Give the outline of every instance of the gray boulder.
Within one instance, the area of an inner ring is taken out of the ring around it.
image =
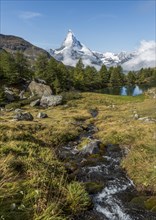
[[[133,117],[134,117],[135,120],[139,119],[139,116],[136,112]]]
[[[81,153],[85,155],[88,154],[95,154],[99,153],[99,149],[100,151],[99,146],[101,142],[98,140],[91,140],[90,143],[86,144],[81,150]]]
[[[40,104],[40,99],[38,99],[36,100],[31,102],[30,105],[32,107],[41,105]]]
[[[28,87],[28,88],[30,91],[32,95],[38,95],[36,96],[42,97],[44,94],[44,96],[48,96],[52,95],[52,91],[50,87],[51,86],[46,85],[42,83],[39,83],[35,81],[31,81],[31,82]]]
[[[52,95],[48,96],[42,96],[41,100],[40,101],[40,105],[43,106],[56,106],[62,104],[62,96],[56,95]]]
[[[21,100],[26,99],[25,95],[23,94],[25,94],[25,90],[23,90],[19,93],[19,97]]]
[[[144,117],[137,119],[140,121],[148,123],[149,121],[149,123],[153,123],[156,122],[156,120],[152,118],[147,116],[148,117]]]
[[[6,99],[10,102],[14,101],[15,100],[15,96],[12,90],[11,90],[7,88],[5,88],[5,91],[4,91]]]
[[[18,108],[13,111],[16,113],[18,113],[22,111],[22,109]]]
[[[33,120],[33,116],[28,112],[23,113],[19,112],[21,113],[17,113],[13,118],[18,121],[24,120],[27,121],[32,121]]]
[[[47,118],[49,116],[45,113],[41,112],[39,112],[37,116],[37,118]]]

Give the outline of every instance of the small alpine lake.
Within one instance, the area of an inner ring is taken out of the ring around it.
[[[151,85],[124,85],[126,86],[114,87],[107,87],[103,89],[97,91],[97,92],[105,94],[115,95],[128,96],[135,96],[143,94],[145,91],[152,87]]]

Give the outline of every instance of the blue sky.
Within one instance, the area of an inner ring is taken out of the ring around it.
[[[66,35],[69,28],[72,30],[77,38],[79,40],[92,50],[103,52],[110,51],[114,52],[127,51],[131,51],[138,47],[140,40],[156,40],[155,32],[156,32],[155,28],[156,0],[147,0],[143,1],[139,0],[133,0],[129,1],[125,0],[120,1],[116,0],[112,1],[84,0],[63,1],[59,0],[55,1],[39,0],[26,0],[28,1],[20,0],[1,0],[1,27],[0,25],[1,33],[19,36],[36,45],[46,49],[51,48],[59,48]]]

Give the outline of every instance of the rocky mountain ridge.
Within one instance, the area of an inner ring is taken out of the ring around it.
[[[8,35],[0,34],[0,50],[4,50],[11,53],[14,53],[18,51],[22,52],[28,59],[33,61],[34,60],[39,56],[37,55],[43,54],[47,56],[48,57],[50,57],[49,53],[45,50],[36,46],[35,46],[22,38],[16,36],[10,35]]]

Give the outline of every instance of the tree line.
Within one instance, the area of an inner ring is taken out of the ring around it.
[[[76,67],[70,67],[66,66],[62,63],[57,61],[52,57],[50,59],[45,55],[39,55],[35,62],[32,64],[20,51],[13,55],[5,51],[0,51],[0,82],[5,85],[16,84],[20,83],[22,79],[23,80],[31,80],[34,78],[40,78],[44,80],[52,87],[53,91],[57,94],[61,92],[66,91],[73,89],[84,91],[89,90],[100,89],[109,86],[120,86],[128,84],[132,85],[138,83],[136,84],[146,83],[150,81],[156,81],[156,69],[154,68],[141,69],[141,70],[137,72],[131,71],[126,74],[124,74],[121,66],[111,67],[108,70],[104,64],[98,72],[94,67],[89,66],[85,67],[81,59],[77,62]]]

